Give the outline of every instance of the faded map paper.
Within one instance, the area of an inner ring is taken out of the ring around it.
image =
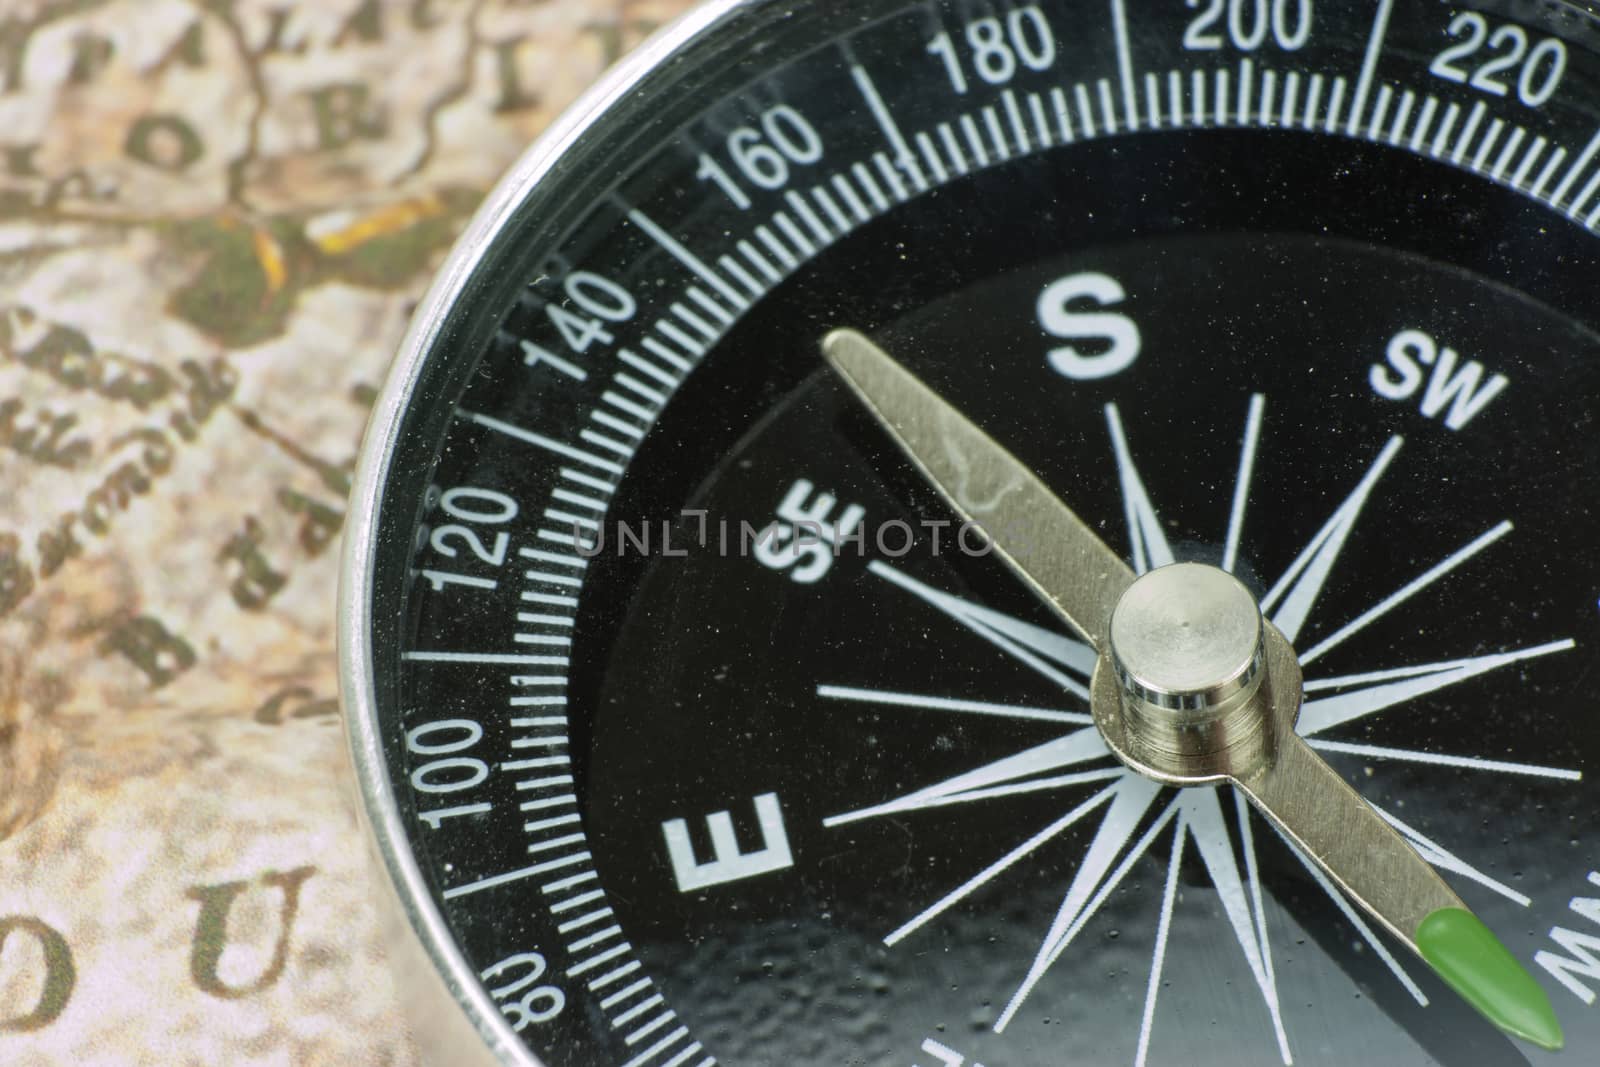
[[[390,988],[338,722],[333,601],[345,491],[369,403],[429,277],[481,197],[533,136],[621,51],[688,4],[678,0],[0,0],[0,1062],[9,1065],[404,1065],[418,1062]]]

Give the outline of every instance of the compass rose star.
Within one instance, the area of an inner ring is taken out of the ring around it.
[[[1074,939],[1169,825],[1173,827],[1135,1061],[1147,1061],[1183,855],[1192,840],[1266,1008],[1280,1057],[1286,1066],[1293,1060],[1278,993],[1249,805],[1233,786],[1230,820],[1223,788],[1197,785],[1170,791],[1121,765],[1088,766],[1111,755],[1085,712],[823,684],[819,697],[906,709],[1059,723],[1076,728],[1052,740],[881,803],[827,818],[830,827],[882,816],[1102,782],[1097,790],[884,937],[891,947],[998,878],[1068,828],[1099,812],[1099,822],[1026,972],[993,1027],[1002,1032]],[[1571,639],[1484,655],[1308,679],[1297,731],[1320,751],[1571,781],[1582,776],[1575,770],[1338,741],[1320,735],[1499,669],[1575,648]],[[879,561],[868,569],[1082,701],[1097,653],[1081,641],[933,588]],[[1404,442],[1398,435],[1386,440],[1357,483],[1260,602],[1263,612],[1292,642],[1305,630],[1330,574]],[[1177,561],[1139,470],[1119,408],[1109,403],[1104,411],[1128,526],[1131,565],[1139,574]],[[1308,664],[1411,599],[1511,532],[1512,523],[1502,520],[1316,643],[1299,659]],[[1223,570],[1236,568],[1267,401],[1257,393],[1249,401],[1224,544]],[[1426,1006],[1428,998],[1365,920],[1310,857],[1277,831],[1317,884],[1417,1003]],[[1525,907],[1531,901],[1381,808],[1375,810],[1435,868],[1460,876]]]

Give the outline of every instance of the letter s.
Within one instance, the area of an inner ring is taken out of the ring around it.
[[[1436,343],[1427,333],[1409,328],[1398,333],[1389,342],[1386,352],[1387,367],[1381,364],[1372,364],[1369,370],[1369,383],[1377,394],[1389,400],[1400,401],[1412,397],[1423,382],[1423,374],[1416,361],[1431,365],[1437,357]],[[1390,368],[1399,375],[1391,373]]]
[[[1074,303],[1091,299],[1099,308],[1118,304],[1127,297],[1118,280],[1100,272],[1083,272],[1062,278],[1045,288],[1038,299],[1037,310],[1040,326],[1053,337],[1079,340],[1096,339],[1110,342],[1109,351],[1096,355],[1086,355],[1073,345],[1064,345],[1049,351],[1048,360],[1052,368],[1064,376],[1076,380],[1093,380],[1108,377],[1127,369],[1140,355],[1141,337],[1137,325],[1126,315],[1113,312],[1074,311],[1069,307]]]

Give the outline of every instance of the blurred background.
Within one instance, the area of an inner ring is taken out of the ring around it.
[[[0,1062],[12,1066],[417,1064],[389,982],[339,722],[333,606],[345,496],[366,414],[418,298],[482,196],[541,129],[622,53],[690,4],[671,0],[0,0]]]

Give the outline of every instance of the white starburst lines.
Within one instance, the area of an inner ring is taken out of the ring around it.
[[[1093,777],[1072,776],[1071,781],[1035,777],[1108,757],[1110,753],[1096,727],[1082,727],[1071,733],[881,804],[824,819],[824,826],[834,826],[869,818],[982,799],[1120,775],[1120,769],[1110,769]]]
[[[1125,435],[1117,406],[1113,403],[1105,405],[1105,413],[1113,446],[1129,530],[1132,566],[1136,574],[1143,574],[1152,569],[1172,564],[1175,559],[1159,519],[1135,465]]]
[[[1397,436],[1388,441],[1357,486],[1337,509],[1261,601],[1261,608],[1292,643],[1296,641],[1313,605],[1320,594],[1349,536],[1381,477],[1402,446],[1403,440]]]
[[[1062,668],[1070,669],[1086,681],[1093,668],[1096,653],[1082,642],[937,590],[879,561],[868,564],[870,572],[899,586],[1001,649],[1080,699],[1088,701],[1088,691],[1085,682],[1064,673]]]
[[[1072,827],[1098,814],[1098,823],[1031,961],[994,1026],[1003,1031],[1120,883],[1171,825],[1172,834],[1135,1059],[1141,1067],[1149,1054],[1183,856],[1192,841],[1258,991],[1282,1062],[1294,1062],[1278,993],[1251,816],[1243,795],[1212,787],[1167,791],[1115,763],[1084,710],[840,685],[820,685],[817,695],[832,704],[870,707],[881,714],[956,716],[1061,727],[1061,735],[893,798],[825,819],[830,828],[889,815],[911,815],[1022,794],[1039,794],[1040,803],[1056,805],[1055,791],[1086,785],[1098,786],[1086,799],[1065,802],[1065,811],[883,937],[893,947],[990,884]],[[1582,777],[1576,770],[1335,740],[1320,735],[1512,665],[1525,664],[1576,647],[1568,638],[1507,651],[1308,679],[1298,731],[1325,752],[1568,781]],[[868,569],[1085,704],[1096,652],[1077,640],[935,588],[880,561]],[[1263,612],[1293,641],[1301,635],[1362,518],[1382,495],[1382,483],[1405,443],[1396,435],[1379,446],[1360,478],[1262,599]],[[1139,574],[1177,559],[1162,518],[1136,463],[1138,433],[1114,403],[1103,409],[1128,529],[1129,559]],[[1307,665],[1426,591],[1513,532],[1504,520],[1476,536],[1312,645],[1300,658]],[[1266,401],[1258,393],[1248,404],[1222,542],[1221,565],[1231,573],[1245,554],[1245,519],[1265,424]],[[1433,865],[1525,907],[1530,900],[1381,808],[1380,813]],[[1420,988],[1319,868],[1284,840],[1359,935],[1418,1003],[1428,1003]]]

